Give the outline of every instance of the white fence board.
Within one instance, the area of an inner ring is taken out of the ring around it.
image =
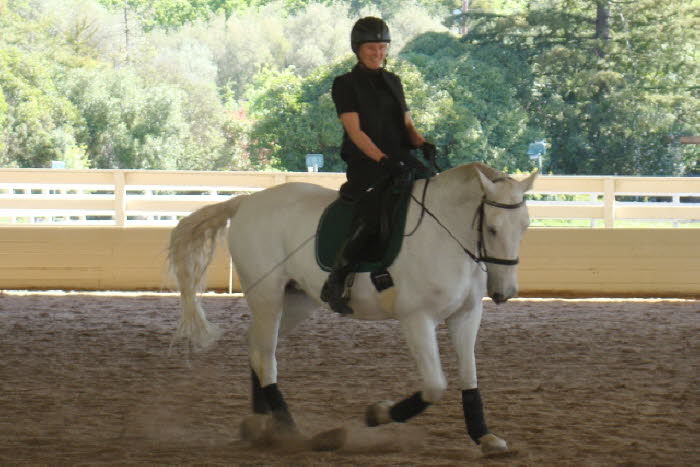
[[[305,182],[318,184],[336,190],[345,180],[344,174],[334,173],[153,171],[143,170],[65,170],[43,169],[0,169],[0,222],[27,222],[33,224],[108,224],[127,227],[151,223],[156,224],[175,223],[178,217],[205,205],[227,199],[231,194],[261,190],[284,182]],[[606,227],[613,227],[616,219],[633,220],[645,220],[700,221],[700,203],[680,203],[680,196],[700,197],[700,178],[684,177],[539,176],[535,183],[533,194],[559,195],[556,201],[543,201],[533,200],[529,202],[531,217],[538,219],[603,219]],[[672,196],[672,202],[631,202],[615,201],[616,196]],[[560,195],[587,195],[589,200],[563,201]],[[191,192],[202,192],[198,196]]]

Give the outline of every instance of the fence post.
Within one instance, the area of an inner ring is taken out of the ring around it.
[[[604,228],[613,228],[614,226],[615,212],[614,214],[615,206],[615,179],[612,177],[604,177],[603,182],[604,194],[603,192],[604,210]]]
[[[114,173],[114,201],[115,205],[114,208],[116,225],[124,228],[126,220],[126,195],[125,172],[122,170],[116,170]]]

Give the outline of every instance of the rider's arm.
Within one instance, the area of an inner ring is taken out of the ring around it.
[[[408,132],[409,140],[412,146],[417,147],[421,146],[425,141],[425,139],[416,129],[409,112],[404,112],[404,120],[407,131]]]
[[[368,157],[377,162],[387,156],[382,152],[365,132],[361,129],[360,124],[359,113],[355,112],[346,112],[339,115],[341,121],[344,128],[352,142]]]

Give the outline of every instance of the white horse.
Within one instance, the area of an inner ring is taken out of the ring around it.
[[[366,422],[370,426],[392,422],[404,422],[439,400],[448,386],[441,365],[435,329],[439,322],[446,322],[457,354],[465,420],[468,434],[486,455],[509,451],[506,442],[489,431],[486,426],[478,387],[474,349],[482,314],[482,300],[486,293],[498,304],[517,294],[516,267],[520,241],[529,221],[523,194],[533,186],[536,171],[520,182],[482,164],[473,163],[448,170],[430,179],[415,182],[405,230],[414,233],[405,237],[401,251],[390,269],[396,292],[391,309],[383,306],[368,273],[357,274],[351,289],[351,317],[365,320],[398,319],[422,380],[421,390],[397,404],[385,401],[367,407]],[[327,276],[316,263],[313,241],[321,213],[338,195],[336,191],[305,183],[287,183],[254,194],[238,196],[226,201],[202,208],[181,220],[170,236],[169,259],[181,292],[182,314],[175,338],[187,338],[196,347],[207,347],[220,335],[218,328],[207,321],[198,299],[218,235],[229,223],[228,238],[229,249],[252,315],[249,331],[249,356],[251,365],[253,410],[258,414],[271,414],[279,427],[294,428],[294,421],[277,386],[276,349],[278,337],[287,334],[321,304],[320,293]]]

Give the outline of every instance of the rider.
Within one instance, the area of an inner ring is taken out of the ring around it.
[[[335,311],[342,314],[349,314],[353,312],[343,295],[345,287],[345,280],[359,262],[359,255],[379,230],[381,195],[385,189],[411,176],[425,177],[430,171],[411,154],[415,148],[421,148],[426,159],[434,160],[435,146],[428,142],[416,129],[410,115],[400,78],[383,67],[391,40],[388,26],[381,18],[365,17],[356,21],[351,33],[351,47],[358,60],[351,72],[335,78],[332,88],[332,98],[344,129],[341,156],[347,164],[347,182],[340,188],[340,197],[355,203],[354,221],[352,233],[339,252],[331,272],[323,288],[321,297]]]

